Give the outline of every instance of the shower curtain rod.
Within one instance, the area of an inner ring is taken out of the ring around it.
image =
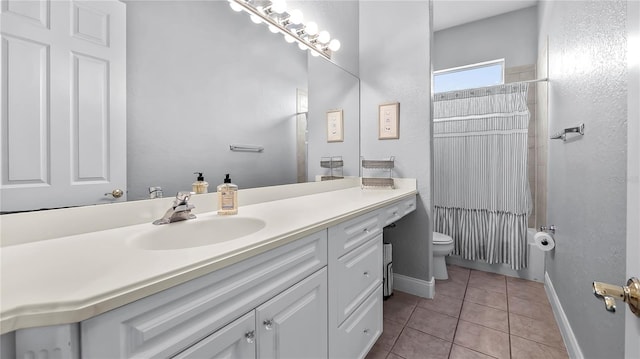
[[[451,99],[452,94],[456,94],[455,98],[458,98],[457,94],[462,92],[487,89],[510,85],[527,83],[546,82],[550,80],[547,78],[541,78],[539,79],[520,81],[495,85],[472,88],[462,89],[444,92],[438,93],[434,93],[434,101],[438,101],[446,99]]]
[[[547,82],[550,80],[547,78],[541,78],[539,79],[523,81],[519,81],[519,83],[528,83],[543,82]]]

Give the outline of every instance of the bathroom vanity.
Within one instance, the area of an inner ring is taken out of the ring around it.
[[[139,358],[162,357],[194,358],[222,356],[244,358],[284,357],[363,358],[382,333],[382,228],[416,209],[416,180],[398,179],[398,189],[361,189],[357,180],[334,189],[325,184],[279,186],[282,193],[296,193],[295,197],[253,192],[251,204],[241,205],[239,215],[231,217],[216,216],[214,212],[197,213],[196,219],[159,226],[144,223],[2,247],[2,344],[14,346],[15,357],[41,353],[57,353],[66,358]],[[211,243],[193,237],[211,236]],[[313,185],[329,189],[319,191]]]

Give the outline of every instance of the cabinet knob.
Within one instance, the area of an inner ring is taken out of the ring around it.
[[[273,321],[272,319],[268,319],[263,321],[263,324],[266,330],[272,330],[273,328]]]
[[[369,335],[370,331],[368,328],[366,330],[365,328],[363,332],[365,335]]]
[[[250,331],[246,333],[245,332],[245,337],[246,341],[250,344],[253,344],[255,341],[255,331]]]
[[[366,271],[362,274],[366,277],[369,277],[369,273],[370,272]]]
[[[369,233],[370,232],[368,228],[364,228],[363,232],[365,233]]]

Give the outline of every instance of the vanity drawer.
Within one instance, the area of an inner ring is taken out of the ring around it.
[[[341,323],[351,314],[355,311],[358,307],[382,282],[382,234],[378,234],[375,238],[354,250],[343,256],[337,261],[336,276],[337,316],[338,314],[337,323]]]
[[[384,227],[398,220],[407,214],[415,210],[416,208],[416,196],[412,196],[412,197],[399,202],[383,209]]]
[[[330,358],[364,358],[382,333],[383,321],[382,286],[380,285],[348,319],[338,327],[338,332],[336,336],[337,345],[330,347],[333,352],[330,353]]]
[[[332,258],[338,258],[368,241],[382,232],[382,224],[380,218],[380,211],[373,211],[329,228],[329,238],[331,239],[329,245],[329,253]]]

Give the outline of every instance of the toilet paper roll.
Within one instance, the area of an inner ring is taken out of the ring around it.
[[[534,245],[538,248],[543,251],[550,251],[554,249],[555,245],[555,241],[551,235],[545,232],[537,232],[534,237]]]

